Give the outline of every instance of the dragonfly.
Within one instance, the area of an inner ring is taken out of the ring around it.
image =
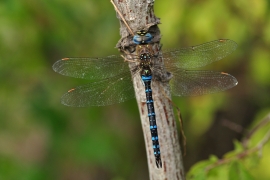
[[[133,37],[133,41],[136,46],[136,53],[130,57],[124,57],[120,55],[114,55],[101,58],[93,58],[89,57],[83,58],[64,58],[54,63],[53,70],[58,73],[67,76],[77,78],[86,79],[91,82],[71,89],[61,97],[61,103],[68,106],[78,107],[103,106],[124,102],[135,97],[132,80],[136,76],[140,76],[145,88],[146,100],[154,154],[156,161],[156,165],[159,169],[162,165],[155,114],[154,103],[152,96],[151,81],[164,81],[164,74],[171,74],[169,82],[172,95],[179,96],[195,96],[223,91],[232,88],[238,84],[236,78],[227,73],[214,71],[200,70],[194,70],[192,69],[205,66],[216,61],[218,61],[232,53],[236,49],[237,45],[234,41],[227,39],[222,39],[216,40],[195,46],[162,51],[162,53],[154,54],[151,44],[152,35],[144,31],[138,31],[136,35]],[[165,68],[156,63],[156,58],[163,58]],[[130,70],[128,63],[135,63]]]

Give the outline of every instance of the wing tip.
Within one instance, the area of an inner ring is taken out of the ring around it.
[[[219,42],[222,43],[228,42],[231,43],[231,44],[233,48],[231,49],[235,50],[237,48],[238,44],[234,41],[230,39],[218,39]]]
[[[237,85],[238,85],[238,83],[237,79],[233,76],[225,72],[221,72],[221,74],[228,76],[232,77],[231,78],[232,83],[233,82],[231,87],[229,88],[227,89],[229,89]]]

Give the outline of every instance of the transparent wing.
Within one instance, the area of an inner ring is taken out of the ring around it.
[[[101,58],[65,58],[57,61],[53,66],[53,70],[58,73],[63,75],[77,78],[88,79],[92,80],[103,79],[113,77],[124,72],[129,72],[128,63],[124,63],[124,59],[120,56],[107,56],[109,57]]]
[[[103,81],[93,82],[89,83],[85,85],[79,86],[70,90],[62,96],[61,101],[62,104],[69,106],[77,107],[100,106],[111,105],[117,103],[123,102],[130,99],[135,97],[134,93],[133,84],[131,80],[131,76],[129,71],[128,73],[122,74],[109,79],[101,80]]]
[[[238,44],[233,41],[228,39],[219,39],[221,40],[217,40],[209,42],[199,45],[186,48],[174,49],[175,50],[164,51],[163,54],[164,62],[167,69],[170,69],[170,67],[175,67],[183,69],[196,68],[204,66],[211,63],[219,60],[225,57],[230,54],[236,49],[237,45]]]
[[[173,73],[173,77],[170,82],[172,93],[173,95],[178,96],[195,96],[205,94],[213,93],[226,90],[231,88],[237,85],[238,83],[236,79],[236,78],[229,74],[221,72],[209,71],[202,71],[178,70],[177,72]]]

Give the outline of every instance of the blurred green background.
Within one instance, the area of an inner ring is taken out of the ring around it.
[[[115,11],[109,1],[81,0],[53,0],[41,1],[25,0],[21,1],[9,0],[1,0],[0,5],[0,121],[0,179],[16,180],[47,179],[98,179],[112,179],[116,180],[129,179],[136,179],[145,180],[149,178],[143,138],[137,105],[135,100],[107,107],[79,108],[64,107],[60,102],[61,95],[72,87],[88,82],[77,79],[62,76],[54,72],[51,67],[55,61],[64,57],[83,57],[87,56],[100,57],[120,53],[114,48],[119,38],[119,23],[115,16]],[[208,158],[211,153],[220,157],[225,153],[233,148],[233,139],[239,139],[243,136],[243,132],[237,132],[225,126],[224,122],[233,122],[241,126],[245,129],[250,127],[253,121],[262,118],[270,109],[270,70],[270,2],[266,0],[240,0],[236,1],[196,0],[185,1],[181,0],[157,1],[155,3],[155,14],[162,19],[161,29],[163,49],[191,46],[221,38],[233,39],[239,46],[235,52],[223,60],[209,65],[205,69],[228,72],[236,77],[239,83],[236,87],[225,92],[197,97],[174,98],[173,101],[180,107],[184,122],[184,128],[187,138],[187,154],[184,159],[186,171],[199,160]],[[257,165],[261,172],[256,175],[256,167],[253,173],[259,179],[270,179],[269,167]],[[262,158],[268,158],[269,154],[265,153]]]

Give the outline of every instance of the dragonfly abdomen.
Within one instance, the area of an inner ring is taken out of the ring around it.
[[[146,100],[147,107],[148,111],[149,122],[150,126],[151,137],[152,141],[153,149],[157,167],[162,167],[162,165],[160,153],[160,148],[158,136],[156,121],[156,117],[154,107],[154,102],[152,96],[151,84],[152,76],[150,75],[142,75],[141,77],[143,81],[145,86]]]

